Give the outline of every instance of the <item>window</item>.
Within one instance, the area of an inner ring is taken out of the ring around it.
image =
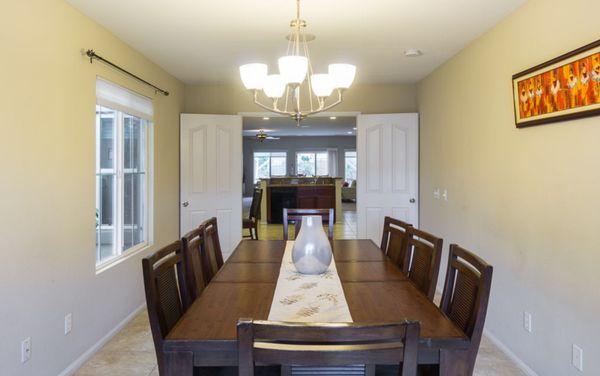
[[[269,178],[273,176],[286,176],[287,152],[254,152],[254,182],[257,183],[262,178]]]
[[[329,174],[328,169],[328,153],[325,151],[321,152],[298,152],[296,156],[297,156],[297,161],[296,166],[297,174],[307,176],[325,176]]]
[[[149,114],[138,111],[141,107],[133,105],[129,110],[126,104],[131,104],[114,95],[109,99],[117,99],[116,103],[108,100],[110,91],[124,97],[138,95],[105,81],[98,80],[97,87],[96,126],[96,265],[100,266],[116,259],[128,251],[141,248],[148,244],[150,239],[149,226],[149,168],[150,163],[149,138],[152,126]],[[139,97],[145,100],[151,103],[149,99]]]
[[[344,173],[345,181],[350,184],[352,181],[356,180],[357,164],[357,156],[356,151],[345,151],[345,158],[344,167],[345,171]]]

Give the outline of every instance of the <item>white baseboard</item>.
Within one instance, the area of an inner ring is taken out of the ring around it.
[[[538,374],[534,371],[514,353],[502,342],[492,333],[488,330],[484,328],[484,335],[495,345],[507,356],[516,363],[516,364],[523,372],[529,376],[538,376]]]
[[[140,312],[145,308],[146,304],[144,303],[137,308],[131,313],[115,327],[81,355],[73,362],[61,372],[58,376],[70,376],[74,374],[88,360],[98,351],[113,337],[121,330]]]

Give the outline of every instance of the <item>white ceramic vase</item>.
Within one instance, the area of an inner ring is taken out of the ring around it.
[[[324,273],[328,269],[332,259],[332,251],[330,242],[323,228],[321,216],[315,215],[313,216],[302,216],[302,224],[299,233],[296,238],[292,252],[292,259],[296,268],[299,273],[316,275]]]

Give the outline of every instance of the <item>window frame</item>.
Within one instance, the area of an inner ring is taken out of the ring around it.
[[[252,155],[252,159],[253,165],[252,163],[253,170],[252,168],[253,177],[252,177],[254,184],[258,183],[260,180],[260,178],[257,179],[256,174],[255,162],[256,154],[269,154],[269,160],[268,164],[269,170],[269,178],[274,177],[283,177],[287,176],[287,164],[288,154],[287,150],[255,150]],[[285,172],[281,175],[272,173],[272,154],[284,154],[285,160]]]
[[[326,150],[317,150],[311,149],[313,150],[300,150],[296,151],[295,156],[295,172],[298,176],[299,173],[298,166],[299,165],[298,160],[298,155],[301,154],[314,154],[314,169],[315,173],[314,173],[313,177],[322,176],[327,176],[330,174],[329,169],[329,152]],[[325,154],[327,161],[326,165],[327,171],[326,175],[317,175],[317,155],[319,154]]]
[[[96,229],[95,260],[96,275],[152,246],[154,241],[154,224],[153,205],[154,191],[153,182],[154,150],[154,122],[144,117],[119,109],[104,104],[96,103],[96,112],[99,107],[109,109],[115,113],[113,155],[115,159],[114,168],[104,169],[100,168],[101,159],[100,154],[100,141],[101,134],[100,117],[96,116],[95,160],[96,176],[107,170],[113,174],[115,181],[114,185],[113,204],[114,221],[112,225],[99,225],[113,230],[113,256],[103,260],[99,259],[98,235]],[[145,133],[143,160],[144,171],[145,195],[143,202],[143,225],[145,229],[143,236],[143,241],[124,250],[123,240],[124,236],[123,231],[127,225],[124,222],[125,175],[130,168],[125,168],[125,116],[138,118],[144,123]],[[96,198],[96,210],[99,202],[98,198],[101,193],[96,182],[95,194]]]
[[[357,161],[358,163],[358,157],[357,150],[355,149],[345,149],[344,152],[344,182],[348,182],[349,184],[352,182],[347,179],[346,170],[346,153],[349,152],[353,152],[355,153],[355,157],[354,158],[356,161],[355,165],[356,169],[356,171],[355,175],[357,174],[358,170],[358,166]]]

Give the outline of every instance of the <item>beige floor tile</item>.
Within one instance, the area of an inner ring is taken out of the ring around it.
[[[106,351],[103,349],[87,362],[81,369],[77,371],[76,376],[102,376],[106,375],[115,376],[148,376],[156,366],[156,359],[154,351],[150,352],[121,350],[123,351]]]

